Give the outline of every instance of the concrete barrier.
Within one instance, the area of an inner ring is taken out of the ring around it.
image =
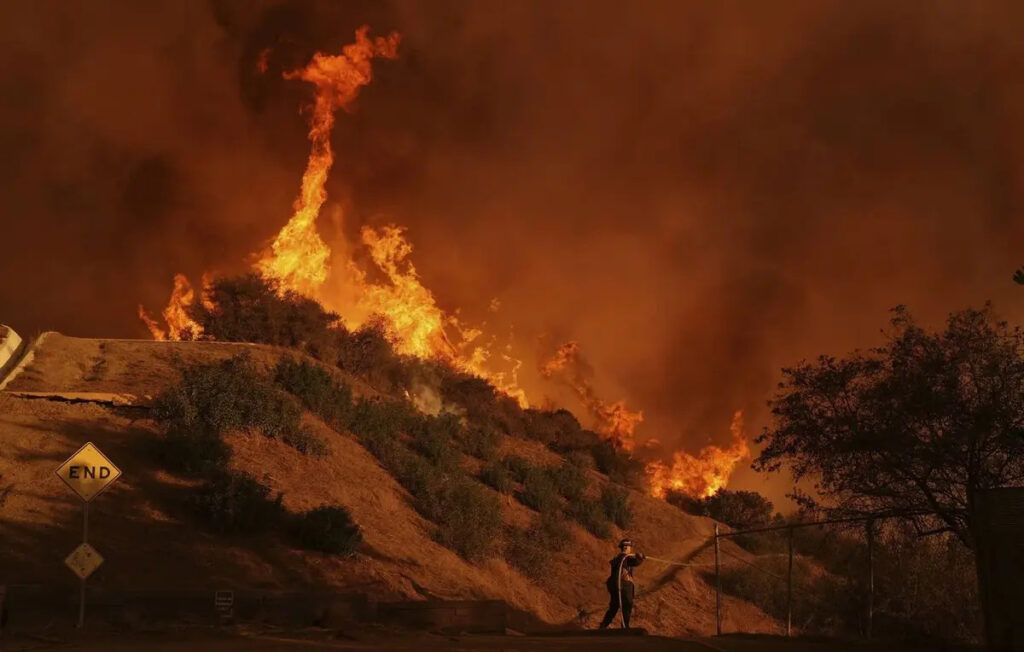
[[[21,337],[10,327],[0,324],[0,380],[2,380],[13,365],[21,348],[23,343]]]

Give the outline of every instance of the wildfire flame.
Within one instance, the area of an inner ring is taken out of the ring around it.
[[[317,220],[327,197],[325,184],[334,160],[330,139],[337,110],[350,108],[361,88],[371,82],[373,58],[396,59],[399,34],[370,38],[367,26],[357,30],[355,42],[344,47],[340,55],[315,54],[307,67],[283,74],[286,79],[299,79],[315,85],[315,98],[309,109],[311,150],[291,217],[253,267],[262,275],[277,281],[278,288],[313,298],[343,317],[349,327],[357,328],[375,318],[384,318],[399,353],[424,358],[441,358],[460,370],[482,377],[527,408],[527,394],[518,386],[518,374],[523,362],[512,355],[510,343],[497,354],[496,339],[484,337],[483,330],[465,325],[458,316],[441,309],[431,291],[424,286],[411,259],[412,247],[402,227],[362,228],[360,242],[381,274],[381,282],[371,280],[353,258],[350,243],[342,240],[333,252],[317,230]],[[663,497],[668,489],[679,489],[697,497],[710,495],[725,485],[736,463],[750,454],[743,433],[742,413],[736,412],[732,427],[734,442],[729,448],[706,447],[697,456],[676,452],[671,468],[658,461],[646,466],[653,496]],[[578,342],[567,342],[540,369],[542,376],[562,381],[571,387],[594,419],[597,432],[627,452],[635,449],[634,430],[643,420],[643,412],[630,410],[622,400],[609,402],[599,399],[590,380],[591,370],[581,357]],[[197,294],[184,275],[177,274],[169,303],[162,313],[166,330],[140,306],[139,315],[156,340],[196,339],[203,335],[203,328],[188,316]],[[261,73],[267,71],[269,50],[262,51],[256,63]],[[214,309],[205,294],[210,281],[204,276],[201,300],[208,309]],[[496,298],[488,306],[492,313],[501,309]],[[496,372],[495,363],[506,370]]]
[[[547,378],[559,378],[571,387],[595,420],[597,432],[627,451],[632,451],[635,445],[634,436],[635,429],[643,420],[642,412],[629,410],[623,401],[605,402],[598,397],[589,378],[589,366],[582,359],[578,342],[570,341],[559,348],[551,359],[541,365],[541,374]]]
[[[167,307],[161,312],[167,327],[166,331],[160,327],[157,321],[148,315],[141,304],[138,308],[138,315],[146,325],[155,340],[168,340],[196,339],[202,335],[203,327],[188,316],[188,308],[194,304],[195,298],[195,291],[186,277],[182,274],[175,274],[172,292]]]
[[[395,59],[400,36],[393,32],[387,37],[368,38],[369,27],[363,26],[356,31],[356,42],[345,46],[340,55],[315,54],[309,64],[301,70],[283,73],[286,79],[301,79],[315,85],[316,93],[311,112],[309,136],[311,151],[302,180],[300,194],[295,203],[294,214],[272,243],[270,252],[257,263],[257,268],[264,276],[278,280],[282,289],[313,295],[328,277],[330,251],[316,229],[316,220],[327,196],[325,185],[333,160],[330,138],[336,110],[348,108],[358,95],[360,88],[372,80],[371,60],[375,57]]]
[[[744,428],[744,421],[742,411],[735,411],[731,424],[732,444],[726,448],[712,445],[704,448],[695,456],[684,452],[674,452],[672,465],[668,466],[660,461],[652,462],[646,466],[651,495],[663,499],[669,490],[681,491],[695,498],[701,498],[711,496],[726,485],[737,463],[748,457],[750,453]]]

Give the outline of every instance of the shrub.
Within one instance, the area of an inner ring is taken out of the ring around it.
[[[327,423],[336,427],[348,428],[353,406],[351,389],[345,384],[335,382],[332,376],[323,368],[307,361],[298,361],[288,358],[280,361],[275,370],[275,381],[289,392],[299,398],[308,409],[318,415]]]
[[[426,508],[426,514],[437,526],[435,537],[437,541],[468,560],[478,560],[491,555],[501,529],[501,507],[497,496],[474,483],[460,478],[446,482]]]
[[[744,529],[766,525],[771,521],[774,509],[772,502],[756,492],[737,490],[719,489],[715,494],[702,500],[701,505],[703,514],[737,529]]]
[[[291,291],[282,291],[276,282],[254,273],[241,276],[216,278],[204,292],[211,302],[196,301],[190,309],[190,314],[204,329],[204,339],[263,343],[296,348],[333,363],[339,339],[345,334],[337,315],[326,311],[315,301]]]
[[[626,452],[618,450],[610,441],[602,441],[590,447],[591,454],[594,459],[597,470],[605,474],[614,482],[635,488],[643,488],[644,481],[643,463],[633,457]]]
[[[523,504],[541,513],[555,512],[561,505],[557,488],[545,469],[534,467],[527,474],[523,482],[523,489],[518,498]]]
[[[324,506],[296,515],[291,532],[295,540],[302,548],[331,554],[344,555],[353,555],[362,542],[362,536],[359,528],[354,523],[346,510],[338,506]]]
[[[196,514],[213,530],[225,534],[238,534],[251,533],[272,529],[280,523],[283,512],[281,504],[282,495],[278,494],[275,500],[269,500],[270,489],[248,474],[240,473],[221,473],[205,483],[192,498],[192,507]]]
[[[534,469],[534,465],[524,458],[519,456],[509,455],[503,459],[502,464],[510,473],[514,480],[521,483],[525,482],[526,478]]]
[[[541,514],[534,518],[532,527],[528,529],[511,528],[506,536],[505,557],[510,564],[532,579],[539,580],[546,576],[545,570],[552,562],[551,556],[563,550],[571,539],[571,532],[556,514]]]
[[[407,373],[402,358],[394,350],[392,337],[384,319],[378,317],[368,322],[354,332],[345,334],[341,337],[336,362],[340,368],[365,379],[372,385],[384,391],[395,391],[406,388],[407,382]]]
[[[413,439],[413,444],[417,451],[423,455],[435,465],[446,470],[453,470],[458,467],[461,460],[461,455],[455,447],[455,437],[461,428],[458,417],[450,414],[422,417],[417,425]]]
[[[316,458],[322,458],[327,456],[329,452],[329,448],[326,441],[304,428],[301,428],[294,432],[286,434],[282,437],[282,441],[300,452]]]
[[[494,430],[488,428],[472,427],[461,429],[461,438],[462,450],[466,453],[484,461],[491,461],[496,458],[500,437]]]
[[[597,501],[588,499],[582,499],[570,505],[570,515],[590,533],[599,538],[606,539],[611,536],[611,530],[603,509],[601,504]]]
[[[204,474],[226,469],[231,452],[219,434],[201,428],[187,429],[172,426],[163,438],[155,441],[155,455],[159,463],[169,470],[193,474]]]
[[[571,502],[581,499],[589,485],[589,481],[583,472],[577,467],[564,461],[561,466],[551,468],[547,471],[552,482],[559,494]]]
[[[626,529],[631,525],[633,516],[629,503],[629,495],[628,490],[608,484],[603,487],[601,492],[600,501],[604,515],[621,529]]]
[[[318,449],[309,443],[309,437],[301,434],[301,409],[294,398],[279,390],[270,379],[258,371],[247,354],[218,362],[191,366],[182,369],[182,382],[162,392],[155,401],[154,417],[166,425],[169,433],[168,445],[179,448],[184,454],[193,456],[206,449],[217,459],[219,446],[214,440],[230,430],[257,430],[267,437],[281,439],[288,443],[297,443],[312,452]],[[186,462],[190,466],[195,466],[194,462]]]
[[[565,454],[565,461],[583,470],[590,470],[594,469],[594,459],[589,452],[581,450],[574,450]]]
[[[480,469],[480,480],[501,493],[508,494],[513,491],[513,479],[508,469],[499,464],[493,464]]]
[[[403,448],[397,454],[390,469],[400,484],[407,489],[416,500],[418,504],[429,518],[435,511],[430,503],[435,499],[443,484],[445,476],[440,470],[424,458]]]

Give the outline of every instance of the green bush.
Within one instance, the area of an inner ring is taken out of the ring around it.
[[[480,480],[487,485],[504,494],[510,494],[513,490],[514,481],[508,469],[499,464],[491,464],[480,469]]]
[[[284,513],[281,503],[282,495],[278,495],[275,500],[269,500],[270,489],[248,474],[240,473],[220,473],[200,487],[191,500],[193,511],[211,529],[222,534],[246,534],[275,529],[280,523]]]
[[[621,529],[626,529],[631,525],[633,517],[629,502],[629,493],[626,489],[607,484],[602,488],[600,500],[604,515]]]
[[[483,461],[491,461],[495,459],[500,441],[500,436],[493,430],[489,428],[473,427],[461,429],[460,443],[464,452]]]
[[[447,481],[424,508],[425,515],[436,524],[435,538],[440,543],[468,560],[479,560],[491,555],[501,530],[501,506],[498,497],[475,483],[460,478]]]
[[[275,370],[275,381],[286,390],[298,397],[309,410],[316,414],[327,423],[335,427],[348,428],[353,409],[352,393],[350,388],[342,383],[335,382],[331,374],[321,367],[306,361],[297,361],[289,357],[280,361]]]
[[[295,540],[302,548],[337,555],[351,555],[356,552],[362,541],[360,529],[354,523],[346,510],[338,506],[324,506],[300,514],[295,517],[292,528],[292,533]]]
[[[589,532],[598,538],[605,539],[611,537],[611,529],[601,504],[597,501],[586,499],[582,499],[570,505],[569,514]]]
[[[589,486],[589,481],[583,471],[578,467],[564,461],[561,466],[549,469],[548,473],[559,494],[571,502],[581,499]]]
[[[552,563],[552,556],[565,548],[571,540],[571,533],[557,514],[541,514],[534,518],[533,525],[529,529],[511,528],[506,536],[505,547],[505,558],[510,564],[532,579],[541,581],[546,575],[545,571]]]
[[[561,505],[558,490],[546,469],[534,467],[527,474],[523,483],[523,489],[517,497],[523,504],[539,512],[544,513],[557,511]]]
[[[525,482],[527,476],[534,471],[534,465],[524,458],[516,455],[510,455],[503,458],[502,465],[507,468],[514,480],[521,483]]]

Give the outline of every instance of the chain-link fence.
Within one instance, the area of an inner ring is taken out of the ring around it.
[[[717,532],[714,544],[716,565],[704,573],[716,590],[716,619],[718,634],[743,632],[743,617],[730,617],[728,595],[755,605],[784,625],[785,635],[821,635],[844,638],[916,639],[947,643],[976,643],[982,639],[982,617],[977,596],[977,578],[972,551],[950,535],[923,536],[907,521],[894,518],[855,518],[783,523],[743,530]]]

